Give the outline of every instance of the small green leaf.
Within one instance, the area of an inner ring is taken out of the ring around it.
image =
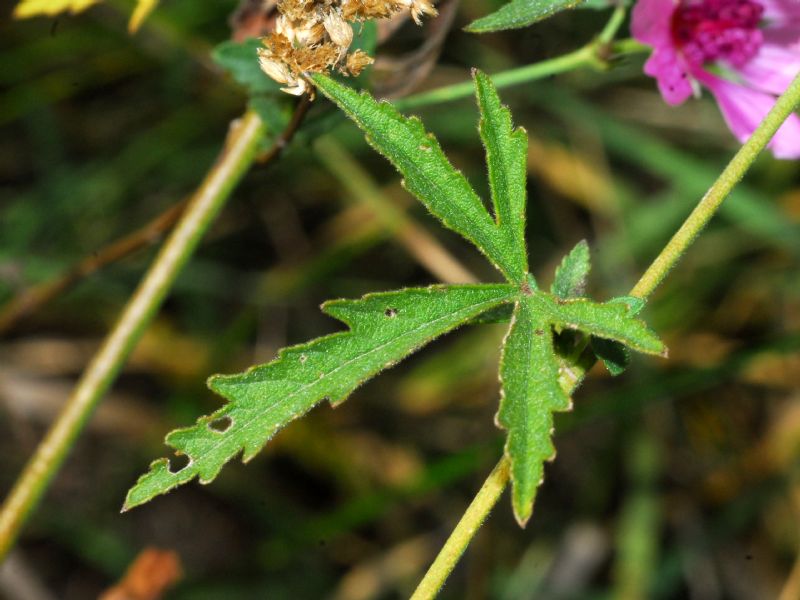
[[[258,39],[251,38],[241,42],[226,41],[216,46],[213,51],[212,58],[217,64],[231,74],[234,80],[245,88],[249,95],[253,95],[275,93],[279,91],[280,85],[266,75],[259,66],[257,51],[262,45]]]
[[[628,367],[630,360],[630,353],[626,347],[618,342],[596,337],[592,337],[590,342],[592,350],[597,358],[601,360],[611,375],[616,376],[620,375]]]
[[[552,16],[557,13],[564,10],[574,8],[581,4],[585,0],[513,0],[497,11],[474,21],[465,28],[466,32],[481,33],[525,27]]]
[[[170,471],[169,459],[156,460],[128,493],[124,509],[130,509],[197,477],[204,483],[212,481],[226,462],[241,452],[245,461],[251,460],[279,429],[327,397],[333,405],[343,402],[352,391],[362,383],[437,337],[496,306],[513,299],[516,290],[510,285],[466,285],[462,286],[435,286],[368,295],[359,300],[337,300],[322,305],[325,312],[350,326],[350,330],[323,337],[309,343],[282,350],[276,360],[238,375],[211,377],[209,387],[229,400],[227,404],[209,416],[201,417],[194,426],[170,432],[165,441],[179,454],[189,457],[189,464],[175,472]]]
[[[551,287],[551,293],[563,299],[584,296],[586,288],[587,280],[591,265],[589,246],[586,241],[582,239],[562,261],[555,273],[554,281]]]
[[[367,140],[378,152],[387,157],[404,177],[404,186],[422,202],[444,225],[460,234],[473,243],[510,281],[519,282],[518,250],[509,247],[507,238],[502,234],[481,200],[462,173],[454,168],[444,154],[437,140],[426,131],[419,119],[405,117],[390,104],[377,101],[365,92],[360,93],[323,75],[317,74],[311,76],[319,90],[336,104],[365,132]]]
[[[472,73],[475,81],[477,99],[481,115],[479,130],[486,152],[486,159],[496,222],[501,232],[506,238],[508,253],[512,255],[512,265],[515,269],[514,280],[521,281],[528,268],[525,238],[527,159],[528,140],[526,131],[522,127],[514,130],[510,110],[501,104],[497,91],[489,77],[477,70]]]
[[[531,515],[536,491],[543,478],[543,463],[556,454],[551,439],[553,425],[552,412],[570,409],[570,400],[558,384],[559,365],[552,348],[553,332],[548,320],[549,309],[542,310],[540,293],[532,296],[523,296],[516,305],[511,327],[505,341],[500,366],[501,400],[496,422],[508,432],[504,451],[511,461],[512,504],[517,521],[524,527]]]

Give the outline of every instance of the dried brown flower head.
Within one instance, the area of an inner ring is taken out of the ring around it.
[[[259,49],[259,60],[262,70],[270,77],[284,86],[281,90],[297,96],[313,90],[305,78],[306,73],[324,72],[335,69],[346,75],[357,76],[374,60],[361,50],[348,53],[353,37],[352,23],[360,23],[368,20],[389,18],[402,11],[409,10],[414,20],[419,24],[423,15],[436,15],[436,10],[429,0],[280,0],[277,7],[279,13],[274,32],[262,39],[263,48]]]

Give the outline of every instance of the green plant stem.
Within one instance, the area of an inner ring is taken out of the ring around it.
[[[126,306],[120,318],[87,368],[62,410],[24,469],[0,510],[0,563],[6,557],[27,518],[34,509],[96,406],[112,382],[157,310],[178,274],[193,252],[205,232],[253,161],[264,134],[264,125],[252,110],[233,126],[220,157],[192,198],[182,217]]]
[[[634,40],[622,40],[618,42],[599,44],[600,37],[589,44],[577,50],[554,58],[517,68],[499,72],[490,76],[497,89],[505,88],[585,67],[605,68],[608,62],[600,57],[599,50],[605,46],[604,54],[615,57],[640,53],[649,49]],[[470,80],[395,100],[393,104],[399,109],[404,110],[434,104],[448,102],[472,96],[474,92],[474,83]]]
[[[737,152],[682,225],[641,277],[631,291],[629,295],[645,298],[649,296],[678,261],[708,223],[737,183],[741,180],[760,152],[764,149],[787,118],[800,104],[800,74],[798,74],[751,136]]]
[[[627,7],[621,3],[614,10],[610,18],[597,38],[597,43],[602,44],[608,44],[612,42],[618,31],[624,22],[627,12]]]
[[[410,600],[427,600],[436,596],[473,537],[499,499],[509,480],[510,462],[507,457],[503,457],[495,467],[482,486],[450,536],[430,568],[412,596]]]
[[[728,165],[667,245],[653,262],[629,294],[644,298],[650,295],[696,238],[734,187],[742,178],[759,154],[766,146],[783,123],[800,103],[800,73],[777,101],[775,105],[748,140],[738,151]],[[504,456],[489,476],[419,585],[411,600],[433,599],[455,566],[471,540],[500,497],[510,478],[508,458]],[[559,381],[563,387],[570,395],[580,383],[590,365],[577,364],[572,367],[572,378]]]

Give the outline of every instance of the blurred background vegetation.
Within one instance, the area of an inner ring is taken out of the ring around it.
[[[0,576],[0,594],[10,599],[93,598],[119,580],[141,549],[153,546],[178,553],[185,575],[167,598],[327,598],[342,600],[407,597],[500,454],[503,435],[492,423],[498,400],[497,349],[502,327],[487,325],[458,332],[370,382],[334,411],[325,403],[281,432],[252,464],[231,463],[211,486],[188,485],[127,514],[118,514],[126,491],[152,459],[164,455],[163,434],[212,410],[220,401],[203,386],[208,374],[237,371],[272,358],[278,349],[338,329],[317,307],[323,300],[448,279],[498,277],[476,251],[437,225],[400,187],[399,178],[324,101],[317,101],[299,135],[278,161],[252,169],[213,228],[71,455]],[[557,418],[557,460],[548,466],[531,523],[520,531],[505,498],[485,524],[441,595],[445,598],[492,599],[664,598],[729,599],[799,598],[800,582],[789,579],[800,540],[800,165],[764,157],[652,300],[644,315],[671,347],[669,361],[636,357],[630,370],[616,380],[597,367],[576,395],[575,411]],[[13,22],[4,3],[0,40],[0,302],[54,278],[160,215],[190,194],[214,161],[231,120],[242,114],[247,97],[210,58],[213,47],[229,38],[237,1],[166,0],[136,36],[126,34],[130,3],[110,0],[79,16]],[[589,291],[599,300],[625,293],[720,171],[736,145],[708,99],[671,110],[641,72],[642,58],[628,58],[607,72],[580,71],[500,92],[530,136],[528,238],[532,269],[545,285],[559,259],[581,238],[590,241],[595,265]],[[0,493],[5,494],[155,253],[156,243],[78,282],[35,313],[5,322],[0,341]],[[403,25],[378,52],[388,90],[393,74],[416,91],[465,80],[473,65],[491,73],[561,54],[582,45],[601,29],[608,14],[593,10],[572,11],[528,29],[489,35],[467,35],[460,28],[500,3],[464,0],[439,45],[436,25]],[[414,108],[478,189],[487,189],[473,100]],[[425,42],[435,50],[408,57]]]

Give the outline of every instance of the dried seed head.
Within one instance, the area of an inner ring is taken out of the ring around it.
[[[359,49],[348,55],[346,61],[346,69],[349,74],[356,77],[368,66],[374,62],[374,59],[363,51]]]
[[[333,43],[341,47],[346,52],[353,40],[353,31],[351,27],[342,17],[337,11],[331,11],[324,16],[323,22],[324,28]]]
[[[351,23],[391,17],[407,9],[418,25],[424,15],[434,16],[437,12],[429,0],[279,0],[278,7],[279,14],[274,32],[262,39],[264,47],[259,50],[259,62],[264,73],[282,85],[285,92],[297,95],[313,91],[305,77],[307,73],[326,72],[334,68],[347,75],[358,76],[373,60],[361,50],[347,54],[354,37]]]

